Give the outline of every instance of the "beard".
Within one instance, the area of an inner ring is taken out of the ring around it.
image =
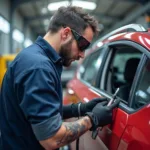
[[[72,39],[66,43],[65,44],[61,46],[59,53],[59,54],[62,58],[63,62],[63,66],[67,67],[70,66],[72,61],[71,62],[72,56],[71,51],[73,39]]]

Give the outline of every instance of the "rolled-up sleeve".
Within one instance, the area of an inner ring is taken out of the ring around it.
[[[61,118],[59,114],[56,115],[50,118],[49,119],[37,124],[32,124],[32,128],[34,133],[36,136],[36,137],[39,141],[45,139],[46,139],[53,135],[57,132],[61,125]]]
[[[16,89],[18,97],[20,107],[27,120],[28,120],[31,125],[33,131],[35,135],[38,140],[43,140],[53,136],[58,131],[61,126],[62,122],[62,118],[60,112],[60,106],[61,100],[58,94],[55,89],[55,74],[52,72],[42,69],[35,69],[27,72],[17,78],[16,83]]]

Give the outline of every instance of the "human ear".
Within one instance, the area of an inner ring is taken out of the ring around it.
[[[61,34],[62,40],[65,41],[67,39],[69,39],[67,38],[71,36],[71,29],[68,27],[64,28],[63,27]]]

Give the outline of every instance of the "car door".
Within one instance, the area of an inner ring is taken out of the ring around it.
[[[83,102],[87,102],[92,99],[96,97],[106,97],[110,99],[112,95],[108,93],[111,90],[105,89],[105,84],[107,83],[103,82],[108,79],[107,76],[109,70],[108,67],[112,58],[114,50],[106,46],[104,47],[100,49],[101,53],[100,53],[98,49],[97,51],[89,55],[83,62],[79,69],[77,74],[77,78],[74,78],[70,83],[69,81],[68,87],[69,99],[71,103],[74,102],[78,102],[82,101]],[[89,131],[84,134],[80,139],[80,149],[85,150],[92,150],[90,149],[98,150],[100,149],[105,150],[113,147],[115,149],[118,145],[122,134],[126,125],[126,120],[127,116],[125,119],[121,120],[122,124],[121,128],[117,126],[119,126],[120,119],[122,119],[118,117],[121,116],[123,112],[119,109],[118,108],[117,114],[117,118],[115,121],[116,124],[114,132],[112,134],[112,130],[113,126],[107,126],[100,130],[98,136],[96,140],[93,140],[91,136],[92,136],[92,132]],[[74,150],[75,148],[75,143],[73,143],[72,149]],[[100,88],[98,87],[102,85],[104,84],[104,87]],[[110,143],[111,139],[113,141],[112,144],[114,145],[109,145],[112,143]]]
[[[130,47],[123,47],[119,45],[119,47],[114,47],[110,46],[106,49],[99,70],[97,74],[97,78],[95,80],[95,85],[88,86],[88,90],[86,90],[87,99],[91,99],[95,97],[91,97],[87,95],[90,95],[95,94],[95,96],[101,97],[106,97],[111,100],[113,94],[116,90],[118,87],[123,86],[127,83],[126,82],[123,78],[124,71],[123,68],[125,68],[125,65],[128,60],[132,58],[140,59],[142,55],[143,54],[134,48]],[[94,150],[105,149],[115,150],[117,149],[121,139],[121,137],[124,131],[127,124],[128,114],[121,109],[120,107],[125,105],[126,106],[128,105],[127,100],[122,100],[123,102],[119,108],[114,110],[113,115],[113,120],[114,120],[112,124],[104,127],[100,130],[99,129],[98,137],[94,141],[91,136],[92,134],[90,131],[83,135],[83,137],[82,144],[85,150],[94,148]],[[121,60],[123,56],[124,60]],[[82,79],[86,82],[84,78]]]
[[[145,59],[149,57],[149,51],[137,44],[129,41],[128,42],[123,41],[112,43],[108,45],[112,48],[108,53],[108,57],[105,61],[105,65],[100,72],[100,76],[99,83],[100,90],[96,90],[101,94],[101,88],[105,90],[104,94],[107,98],[111,94],[113,94],[117,87],[121,88],[117,98],[121,99],[121,103],[120,103],[119,107],[115,113],[115,117],[113,123],[109,126],[104,127],[99,133],[100,138],[108,149],[113,150],[127,150],[125,149],[131,150],[135,149],[138,150],[142,150],[140,149],[146,150],[150,149],[150,142],[147,141],[150,137],[149,126],[149,122],[150,118],[149,115],[150,111],[149,104],[150,99],[149,98],[149,76],[149,61],[144,63]],[[129,61],[132,64],[128,64]],[[120,58],[123,56],[124,59]],[[132,82],[130,81],[132,77]],[[123,70],[124,67],[124,72]],[[144,94],[144,99],[143,97]]]
[[[131,98],[129,102],[129,106],[134,110],[128,112],[128,119],[126,127],[121,139],[118,149],[119,150],[125,149],[132,150],[134,149],[139,150],[149,150],[150,148],[150,114],[150,88],[150,57],[144,55],[143,59],[138,71],[137,75],[137,79],[133,86],[133,88],[131,94],[130,93]]]
[[[138,116],[143,116],[144,119],[145,117],[143,115],[148,114],[148,108],[146,111],[142,108],[135,110],[135,109],[130,102],[134,103],[133,99],[131,95],[133,93],[133,89],[138,85],[138,79],[137,77],[139,72],[143,72],[138,69],[143,64],[144,55],[149,55],[149,52],[138,44],[131,42],[119,41],[121,42],[110,43],[103,53],[100,68],[96,75],[95,80],[93,85],[89,83],[84,78],[84,74],[74,80],[80,89],[71,87],[74,89],[74,93],[78,96],[78,100],[81,101],[86,102],[95,97],[100,97],[104,96],[110,99],[118,86],[122,89],[125,87],[130,87],[128,90],[121,90],[117,98],[122,99],[118,109],[114,111],[113,116],[114,114],[113,122],[112,124],[104,127],[99,132],[98,136],[95,141],[91,137],[91,133],[90,131],[83,135],[80,139],[80,149],[84,150],[93,149],[95,150],[104,149],[114,150],[119,149],[119,150],[126,149],[141,149],[137,145],[144,139],[149,139],[149,132],[145,135],[143,130],[141,134],[130,129],[139,129],[134,127],[136,127],[140,119]],[[133,66],[134,67],[136,66],[137,68],[132,69],[132,63],[128,65],[128,59],[134,61]],[[134,76],[130,74],[126,76],[125,69],[127,72],[133,72],[134,69]],[[125,80],[131,80],[131,75],[133,79],[132,83],[128,86],[128,82]],[[141,94],[141,90],[137,90],[136,95]],[[149,122],[148,117],[143,121],[145,122]],[[129,91],[121,95],[121,91]],[[137,64],[137,59],[139,59],[138,64],[135,65],[135,61]],[[146,105],[142,107],[148,107],[148,104],[144,104]],[[149,145],[147,141],[147,145],[145,144],[149,149]],[[128,67],[125,66],[129,66],[131,69],[128,71]],[[83,73],[79,71],[79,75]],[[149,125],[146,126],[148,130]],[[140,129],[141,127],[140,123],[139,125]],[[140,140],[140,134],[142,138]],[[142,105],[141,102],[140,100],[140,105]],[[88,65],[85,66],[88,68]],[[137,85],[135,86],[135,82]]]
[[[103,65],[102,63],[105,56],[105,51],[109,48],[107,47],[103,47],[95,51],[86,57],[78,69],[76,77],[67,84],[67,93],[65,96],[64,100],[64,104],[74,103],[81,102],[85,103],[96,97],[101,97],[101,95],[93,90],[92,89],[91,87],[95,87],[96,85],[96,80],[99,69],[100,66]],[[102,150],[104,145],[105,146],[101,141],[96,141],[96,145],[94,140],[91,140],[91,133],[88,133],[87,131],[87,133],[80,137],[80,144],[79,149],[85,150],[95,148],[93,149],[95,150],[101,148]],[[75,150],[76,148],[76,142],[73,142],[71,145],[72,150]],[[73,118],[68,120],[71,121],[78,119],[76,118]],[[88,146],[88,147],[86,146],[87,144]],[[88,145],[87,143],[88,140]],[[93,146],[94,144],[94,147]]]

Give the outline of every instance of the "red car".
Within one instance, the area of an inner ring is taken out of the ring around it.
[[[136,24],[132,24],[120,28],[112,32],[96,42],[91,49],[90,53],[85,58],[79,66],[75,76],[67,85],[67,89],[66,93],[64,97],[64,104],[76,103],[81,101],[85,103],[92,99],[96,97],[106,97],[110,100],[118,87],[120,89],[117,95],[117,99],[121,99],[118,109],[113,112],[114,119],[112,124],[104,127],[99,131],[98,136],[95,141],[91,137],[91,133],[90,131],[83,135],[80,139],[79,150],[101,150],[105,149],[114,150],[150,150],[150,30],[146,30],[145,28],[140,25]],[[72,143],[71,146],[73,150],[75,149],[75,143]]]

